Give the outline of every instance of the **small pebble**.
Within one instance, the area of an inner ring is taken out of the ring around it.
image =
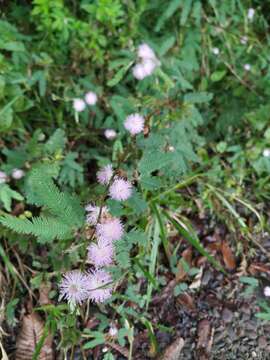
[[[267,340],[265,336],[260,336],[258,339],[258,344],[260,348],[266,348],[268,344]]]
[[[226,322],[224,323],[229,323],[231,322],[233,318],[233,314],[232,311],[228,310],[230,309],[224,308],[222,312],[222,319]]]

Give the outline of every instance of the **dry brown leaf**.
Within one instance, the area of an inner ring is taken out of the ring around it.
[[[199,359],[203,360],[204,359],[208,359],[208,357],[211,351],[213,340],[214,329],[212,327],[208,319],[204,319],[199,322],[198,327],[198,336],[197,349],[198,351]]]
[[[240,266],[238,268],[237,275],[238,277],[245,276],[247,273],[247,261],[245,256],[243,254],[243,257],[241,261]]]
[[[224,263],[227,269],[230,270],[234,270],[236,267],[236,263],[235,258],[231,249],[227,242],[223,241],[221,245],[221,250],[223,257]]]
[[[176,275],[176,282],[180,282],[181,281],[185,278],[187,274],[186,271],[185,271],[181,261],[180,261],[177,267],[178,269],[178,271]],[[186,263],[190,266],[191,266],[192,256],[192,249],[193,248],[189,247],[183,251],[181,255],[182,255],[182,259],[184,259]]]
[[[255,275],[259,273],[257,272],[263,272],[268,274],[269,276],[270,272],[270,265],[261,263],[253,263],[249,266],[248,271],[251,275]]]
[[[129,357],[129,353],[128,349],[125,348],[121,346],[116,343],[110,341],[106,341],[106,344],[110,346],[113,349],[117,351],[122,355],[127,358]]]
[[[3,346],[1,341],[0,342],[0,343],[1,357],[2,355],[1,360],[8,360],[8,357],[6,352]]]
[[[49,298],[49,294],[51,290],[51,284],[49,283],[44,283],[46,282],[42,283],[41,284],[39,290],[39,302],[41,306],[45,305],[52,304],[52,302]]]
[[[32,314],[25,315],[22,320],[22,327],[18,336],[16,343],[16,360],[32,360],[33,355],[36,347],[42,336],[44,332],[44,323],[38,314],[34,313],[30,313]],[[38,359],[41,360],[53,360],[52,341],[52,337],[49,335],[45,340],[41,349]]]
[[[194,303],[194,299],[191,296],[191,295],[185,292],[186,293],[183,293],[178,296],[177,295],[176,301],[182,306],[191,311],[196,311],[196,307]]]
[[[199,271],[196,275],[193,281],[189,286],[190,289],[196,289],[200,288],[201,284],[202,277],[203,273],[203,267],[200,267]]]
[[[182,338],[178,338],[168,347],[160,358],[160,360],[178,360],[181,352],[184,346],[184,339]]]

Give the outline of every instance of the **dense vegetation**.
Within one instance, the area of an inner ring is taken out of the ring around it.
[[[267,203],[270,197],[270,66],[269,5],[267,1],[252,0],[169,0],[135,1],[105,0],[60,0],[4,1],[0,3],[1,12],[0,27],[0,272],[1,306],[0,311],[0,340],[2,356],[19,359],[52,359],[52,350],[57,358],[100,359],[140,359],[157,358],[179,334],[174,323],[156,315],[161,303],[171,296],[174,301],[195,298],[201,292],[200,283],[205,271],[209,269],[241,290],[245,297],[255,297],[259,307],[255,316],[270,321],[270,308],[268,303],[269,249],[265,243],[269,231]],[[106,281],[106,287],[83,295],[81,301],[68,301],[63,285],[73,273],[83,284]],[[102,246],[113,248],[106,249],[107,262],[98,252]],[[159,342],[159,334],[169,334],[169,341]],[[106,244],[93,245],[105,238]],[[47,346],[50,355],[43,355]]]

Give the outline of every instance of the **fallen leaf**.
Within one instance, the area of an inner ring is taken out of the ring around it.
[[[176,301],[182,306],[186,308],[191,311],[195,311],[196,310],[196,306],[195,306],[193,298],[187,293],[183,293],[178,296],[177,295]]]
[[[207,359],[208,359],[211,351],[213,340],[214,329],[212,327],[209,320],[205,319],[204,319],[199,322],[198,327],[198,336],[197,349],[199,357],[200,360]]]
[[[249,266],[248,271],[251,275],[255,275],[259,273],[257,272],[263,272],[269,274],[270,274],[270,265],[265,264],[261,263],[254,263]]]
[[[238,277],[245,276],[247,273],[247,261],[245,256],[243,254],[243,257],[241,261],[240,266],[238,268],[237,275]]]
[[[178,271],[176,275],[176,282],[180,282],[181,281],[185,278],[187,274],[181,261],[182,260],[180,260],[177,267],[178,269]],[[191,266],[192,256],[192,249],[193,248],[189,247],[183,251],[182,254],[181,259],[182,259],[190,266]]]
[[[230,270],[234,270],[236,267],[236,263],[235,258],[231,249],[227,242],[223,241],[221,245],[221,250],[223,257],[224,263],[227,269]]]
[[[8,360],[8,357],[6,352],[3,346],[1,341],[0,342],[0,343],[1,357],[2,355],[1,360]]]
[[[182,338],[178,338],[168,347],[167,348],[163,354],[159,359],[162,360],[178,360],[181,352],[184,346],[184,339]]]
[[[51,285],[48,283],[44,283],[46,282],[42,283],[41,284],[39,290],[39,302],[41,306],[45,305],[52,304],[51,298],[50,300],[49,298],[49,294],[51,290]]]
[[[200,267],[200,269],[198,273],[196,275],[193,281],[190,285],[189,288],[192,289],[196,289],[200,288],[201,284],[201,281],[203,273],[203,267]]]
[[[32,313],[24,316],[22,320],[22,327],[19,333],[16,343],[16,360],[32,360],[37,345],[42,338],[44,333],[44,323],[40,316],[36,313]],[[53,360],[52,342],[52,338],[49,334],[45,339],[41,348],[38,358],[40,360]]]

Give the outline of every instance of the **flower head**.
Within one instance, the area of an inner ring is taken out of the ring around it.
[[[5,183],[7,180],[7,176],[5,172],[1,171],[0,172],[0,184]]]
[[[108,185],[113,175],[113,172],[112,165],[111,164],[104,166],[102,169],[97,172],[97,178],[99,183],[104,185]]]
[[[109,190],[109,194],[112,199],[119,201],[124,201],[128,199],[131,196],[132,192],[132,185],[129,181],[122,178],[116,178],[110,187]]]
[[[144,43],[142,43],[142,44],[138,46],[138,51],[137,49],[138,55],[138,57],[142,58],[143,60],[148,59],[156,59],[156,56],[153,50],[148,44]]]
[[[73,107],[76,112],[82,112],[86,107],[86,106],[85,102],[81,99],[74,99],[73,102]]]
[[[97,303],[101,303],[105,301],[111,297],[112,289],[111,285],[112,281],[110,274],[103,270],[99,269],[89,273],[87,277],[88,281],[88,285],[87,287],[88,291],[88,295],[91,300]]]
[[[247,16],[248,20],[252,21],[255,14],[255,9],[251,8],[249,8],[248,11]]]
[[[240,39],[241,44],[245,45],[245,43],[246,45],[248,41],[248,37],[246,36],[242,36]]]
[[[264,289],[264,294],[266,297],[270,297],[270,286],[266,286]]]
[[[15,168],[15,169],[12,170],[12,175],[11,173],[12,178],[18,180],[22,178],[23,176],[24,178],[25,172],[23,170]]]
[[[86,218],[86,222],[90,225],[95,225],[97,222],[100,214],[100,218],[106,217],[108,214],[108,210],[107,206],[103,206],[102,209],[98,206],[92,205],[93,204],[88,204],[85,208],[86,211],[88,212]],[[100,213],[101,210],[101,215]]]
[[[135,135],[138,134],[143,131],[144,127],[144,119],[140,114],[136,113],[129,115],[125,120],[124,125],[125,129],[130,132],[131,135]]]
[[[142,62],[135,65],[132,70],[133,76],[138,80],[142,80],[146,77],[151,75],[159,64],[160,63],[156,60],[151,59],[147,59]]]
[[[85,98],[85,102],[89,105],[95,105],[97,101],[97,97],[96,93],[95,93],[91,91],[87,93],[86,92]]]
[[[215,47],[213,48],[212,49],[212,53],[215,55],[219,55],[220,51],[219,48]]]
[[[132,72],[134,77],[138,80],[143,80],[147,75],[144,68],[143,64],[139,63],[140,64],[137,64],[133,67]]]
[[[263,156],[266,157],[270,157],[270,149],[268,148],[266,149],[264,149],[263,152]]]
[[[113,244],[109,241],[103,238],[99,238],[97,242],[97,244],[93,243],[88,247],[88,260],[95,265],[96,268],[109,265],[113,262],[114,252]]]
[[[113,129],[106,129],[104,132],[104,136],[109,140],[113,140],[117,135],[116,131]]]
[[[59,286],[60,290],[60,299],[63,298],[74,304],[80,304],[87,298],[89,294],[87,290],[88,281],[87,276],[78,270],[74,270],[63,275],[63,278]]]
[[[120,240],[123,235],[124,232],[123,225],[120,219],[116,218],[110,218],[112,219],[106,221],[102,223],[97,224],[96,228],[96,232],[98,239],[101,239],[106,241],[109,242]]]
[[[251,69],[251,65],[250,64],[246,64],[245,63],[244,68],[246,71],[250,71]]]

